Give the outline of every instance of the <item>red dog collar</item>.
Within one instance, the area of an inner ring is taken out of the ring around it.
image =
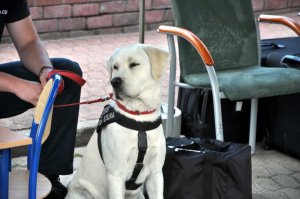
[[[156,109],[149,111],[144,111],[142,112],[138,111],[134,110],[136,111],[129,110],[123,105],[117,101],[115,101],[118,107],[122,110],[130,114],[135,115],[144,115],[153,113],[157,110]]]

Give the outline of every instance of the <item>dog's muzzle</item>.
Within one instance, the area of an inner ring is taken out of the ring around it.
[[[122,91],[122,87],[123,81],[120,77],[116,77],[112,79],[111,82],[112,87],[113,87],[116,99],[121,99],[120,93],[121,95]]]
[[[114,89],[120,89],[123,82],[121,78],[117,77],[116,77],[111,80],[111,84]]]

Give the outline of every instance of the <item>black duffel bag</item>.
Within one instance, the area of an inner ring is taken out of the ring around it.
[[[200,88],[195,89],[179,88],[178,101],[177,107],[181,110],[182,115],[181,128],[181,134],[187,137],[191,137],[210,138],[215,139],[215,123],[214,116],[213,99],[211,90],[204,89]],[[238,143],[248,143],[249,133],[249,128],[251,100],[230,101],[229,99],[222,99],[221,103],[224,139],[226,141],[230,141]],[[261,139],[260,133],[257,133],[257,138]],[[258,130],[260,125],[259,120],[258,121]]]
[[[164,199],[198,199],[202,198],[209,199],[248,199],[252,198],[251,178],[251,153],[250,146],[244,144],[240,144],[229,142],[223,142],[212,139],[203,139],[199,140],[191,138],[189,139],[184,137],[182,138],[167,138],[167,153],[163,169],[164,179]]]

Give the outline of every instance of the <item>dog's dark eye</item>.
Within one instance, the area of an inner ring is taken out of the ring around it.
[[[118,66],[114,65],[113,68],[114,70],[118,70]]]
[[[138,63],[130,63],[129,67],[132,68],[136,67],[137,66],[141,64]]]

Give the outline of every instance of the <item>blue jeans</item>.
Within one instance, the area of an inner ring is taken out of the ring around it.
[[[73,159],[78,120],[79,106],[54,108],[53,112],[52,125],[50,135],[42,146],[39,168],[39,172],[43,174],[64,175],[71,174],[73,171]],[[0,118],[6,118],[18,115],[34,107],[30,104],[20,99],[12,93],[0,92]],[[80,98],[81,87],[71,80],[67,78],[64,78],[64,91],[56,97],[55,105],[79,102]],[[0,71],[31,81],[39,81],[38,76],[27,70],[20,61],[12,62],[0,64]],[[68,70],[74,72],[82,77],[82,72],[78,63],[62,58],[54,58],[50,60],[55,68],[61,70]]]

